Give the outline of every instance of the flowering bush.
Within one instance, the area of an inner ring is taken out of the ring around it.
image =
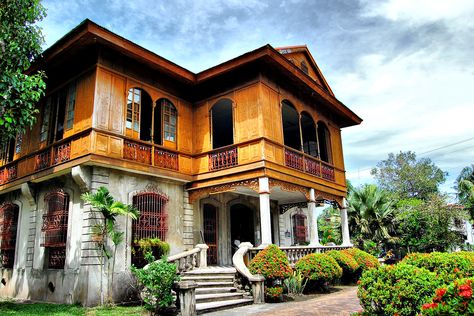
[[[436,278],[436,274],[426,269],[406,264],[401,263],[396,265],[383,265],[376,269],[368,269],[363,273],[361,278],[358,282],[358,295],[365,314],[370,315],[415,315],[426,301],[431,298],[436,288],[441,284]]]
[[[357,248],[349,248],[351,249],[347,249],[340,251],[342,252],[351,256],[352,256],[359,265],[359,270],[360,268],[363,272],[364,271],[371,268],[376,268],[380,266],[380,263],[379,263],[377,258],[370,254]]]
[[[446,287],[442,287],[437,289],[430,303],[424,304],[421,309],[421,315],[474,315],[474,307],[473,286],[474,278],[458,280]]]
[[[427,254],[422,254],[416,253],[408,255],[404,258],[402,262],[407,264],[411,264],[416,266],[425,268],[436,273],[438,278],[443,280],[447,285],[457,279],[474,276],[474,265],[472,259],[469,254],[455,254],[434,252]]]
[[[260,274],[264,276],[267,280],[282,279],[289,278],[292,274],[292,269],[289,264],[286,254],[275,245],[270,245],[258,253],[251,261],[249,265],[249,269],[252,274]]]
[[[336,261],[343,270],[343,275],[350,275],[356,272],[356,271],[359,267],[359,265],[355,259],[350,255],[346,252],[344,252],[336,250],[332,250],[328,252],[325,253],[328,255],[336,260]]]
[[[337,279],[341,278],[342,274],[342,268],[338,264],[335,259],[328,255],[322,254],[313,253],[305,256],[298,261],[295,266],[295,269],[303,275],[304,277],[313,282],[313,285],[325,285],[326,283],[330,283]]]
[[[283,290],[283,288],[279,286],[274,286],[276,287],[266,287],[265,290],[265,297],[267,301],[271,301],[275,302],[276,301],[280,301],[282,296]]]

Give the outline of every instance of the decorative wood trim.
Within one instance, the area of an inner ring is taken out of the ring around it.
[[[273,179],[269,179],[270,192],[275,187],[279,187],[283,190],[289,192],[299,192],[303,194],[306,198],[307,202],[308,200],[309,202],[310,198],[309,188],[308,188],[294,184],[282,181]]]
[[[250,179],[228,183],[220,185],[212,186],[199,189],[191,190],[189,193],[189,202],[192,203],[208,195],[213,194],[236,191],[234,190],[238,187],[246,187],[258,193],[259,189],[259,183],[257,178],[252,178],[254,179]]]
[[[308,206],[307,202],[297,202],[299,203],[295,203],[281,204],[279,205],[280,213],[281,214],[283,214],[289,210],[295,207],[300,208],[307,208]]]

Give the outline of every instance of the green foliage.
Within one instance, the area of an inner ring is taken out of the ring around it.
[[[341,252],[349,255],[353,257],[353,258],[358,264],[359,265],[359,269],[363,271],[370,269],[379,267],[380,265],[377,258],[372,255],[357,248],[351,248],[349,249],[345,249],[341,251]]]
[[[336,209],[332,207],[327,207],[329,208],[324,209],[322,213],[318,216],[318,230],[320,243],[324,245],[331,242],[336,244],[340,244],[342,240],[340,212]]]
[[[363,243],[363,250],[368,253],[374,256],[378,256],[380,252],[380,251],[379,247],[377,243],[371,240],[364,240]]]
[[[421,311],[421,315],[425,316],[446,315],[474,315],[474,301],[472,284],[474,280],[474,278],[457,280],[446,287],[441,287],[437,289],[434,296],[430,302],[423,305]]]
[[[381,188],[390,192],[398,199],[406,199],[415,198],[423,200],[427,200],[432,194],[437,194],[439,185],[445,182],[447,174],[440,169],[428,158],[422,158],[417,160],[415,152],[407,151],[409,152],[401,152],[397,154],[390,153],[387,159],[379,162],[376,167],[372,169],[371,173],[375,178]]]
[[[249,269],[252,274],[258,274],[262,275],[267,279],[273,280],[278,279],[282,280],[291,276],[292,274],[292,269],[289,264],[286,254],[275,245],[269,245],[263,250],[258,253],[251,261],[249,265]]]
[[[288,278],[284,280],[284,285],[287,290],[289,296],[297,296],[302,295],[307,282],[301,272],[297,271],[294,271],[292,275]]]
[[[158,238],[143,238],[138,240],[134,240],[134,244],[138,246],[144,257],[145,258],[147,254],[152,254],[156,258],[160,258],[165,255],[165,256],[169,254],[170,250],[170,245],[166,242]],[[135,253],[135,248],[132,248],[132,253]]]
[[[358,296],[362,307],[367,315],[416,315],[422,306],[433,294],[435,290],[440,284],[436,278],[436,274],[425,269],[406,264],[398,264],[396,265],[383,265],[376,269],[370,269],[364,272],[361,278],[358,282]]]
[[[342,277],[342,268],[338,264],[335,259],[328,255],[324,254],[313,253],[305,256],[298,261],[295,266],[295,269],[303,275],[307,279],[314,282],[319,285],[326,283],[330,283]]]
[[[394,235],[394,210],[392,201],[388,193],[371,184],[367,184],[360,188],[356,188],[352,189],[348,197],[349,207],[348,211],[350,230],[353,234],[353,236],[358,242],[362,244],[364,240],[371,240],[379,244],[389,242],[394,242],[396,239]]]
[[[146,266],[146,268],[139,269],[132,266],[131,269],[132,273],[136,276],[138,282],[143,288],[141,295],[147,309],[154,312],[158,312],[168,307],[173,303],[172,288],[174,282],[180,280],[176,272],[176,264],[168,263],[165,257],[157,261],[151,260],[152,262]]]
[[[399,236],[398,244],[410,252],[448,251],[463,244],[463,236],[459,231],[452,229],[453,223],[467,218],[466,212],[460,208],[447,204],[445,196],[433,195],[427,201],[413,199],[400,201],[397,217],[398,226],[397,233]]]
[[[469,213],[471,220],[474,220],[474,164],[463,168],[461,172],[457,178],[455,188],[457,192],[457,196],[459,201],[465,208]]]
[[[353,258],[354,257],[346,252],[336,250],[332,250],[328,252],[325,253],[329,256],[335,259],[338,264],[343,270],[343,275],[347,275],[348,276],[352,275],[359,269],[359,265],[357,261]]]
[[[283,288],[280,286],[275,286],[273,287],[265,287],[265,297],[266,301],[272,302],[276,302],[281,301],[281,299],[283,292]]]
[[[41,46],[44,41],[39,27],[35,23],[41,21],[45,15],[45,11],[39,0],[7,0],[0,3],[0,132],[0,144],[5,142],[9,139],[24,131],[34,123],[38,112],[36,104],[44,94],[45,89],[44,72],[26,73],[32,61],[41,54]]]
[[[423,253],[425,254],[416,253],[408,255],[402,260],[402,263],[424,268],[432,272],[436,273],[438,279],[441,280],[446,284],[452,282],[457,279],[474,276],[474,266],[472,260],[469,255],[432,252],[434,253]]]

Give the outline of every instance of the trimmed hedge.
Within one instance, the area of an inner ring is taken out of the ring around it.
[[[358,264],[359,264],[359,268],[363,271],[368,270],[366,269],[376,268],[380,266],[378,259],[374,256],[368,253],[357,248],[351,248],[349,249],[345,249],[340,252],[342,252],[348,254],[353,257]]]
[[[336,260],[336,261],[343,270],[343,275],[351,275],[355,273],[359,268],[359,265],[357,261],[349,254],[348,253],[336,250],[332,250],[327,252],[326,253],[326,254]]]
[[[249,265],[249,269],[252,274],[259,274],[263,275],[267,279],[283,279],[287,278],[291,276],[293,271],[289,264],[287,256],[278,246],[272,244],[268,246],[263,250],[258,253],[251,261]]]
[[[296,263],[295,268],[298,271],[306,278],[311,281],[318,283],[322,283],[331,282],[342,277],[342,268],[338,264],[335,259],[328,255],[324,254],[313,253],[307,255],[302,258]]]
[[[420,310],[423,304],[431,298],[436,288],[440,285],[440,281],[436,279],[436,274],[426,269],[407,264],[400,263],[396,265],[384,265],[376,269],[369,269],[364,272],[358,283],[358,296],[361,304],[364,309],[364,314],[371,315],[416,315]]]
[[[421,311],[421,315],[425,316],[444,315],[474,315],[474,307],[473,286],[474,278],[469,278],[455,281],[446,287],[442,287],[437,289],[434,296],[430,302],[423,305]]]

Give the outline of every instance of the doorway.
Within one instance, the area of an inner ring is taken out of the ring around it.
[[[251,242],[254,246],[255,242],[254,212],[251,208],[241,203],[232,205],[230,209],[231,217],[231,240],[233,252],[238,248],[234,245],[234,241],[237,239],[241,242]]]
[[[218,243],[218,236],[217,234],[218,230],[217,209],[214,205],[208,204],[203,204],[203,219],[204,237],[204,241],[209,248],[207,252],[207,265],[217,265]]]

